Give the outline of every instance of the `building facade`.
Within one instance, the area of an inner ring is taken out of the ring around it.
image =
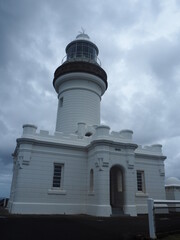
[[[41,130],[37,132],[37,127],[33,125],[27,124],[23,126],[23,133],[21,137],[17,139],[17,145],[13,156],[14,162],[13,175],[9,205],[9,212],[13,213],[30,214],[87,214],[97,216],[110,216],[114,214],[127,214],[133,216],[143,213],[147,213],[147,198],[150,197],[157,199],[165,199],[164,174],[164,161],[166,157],[162,155],[162,146],[158,144],[142,147],[133,142],[133,132],[130,130],[122,130],[118,132],[111,131],[109,126],[100,124],[100,106],[101,98],[105,92],[108,86],[106,72],[103,70],[98,62],[98,55],[99,51],[96,45],[89,39],[88,35],[82,33],[77,36],[75,40],[68,44],[66,48],[66,61],[59,67],[55,70],[53,84],[58,96],[58,108],[57,115],[56,130],[54,134],[50,135],[48,131]]]

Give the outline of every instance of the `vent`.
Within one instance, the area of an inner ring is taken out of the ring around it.
[[[85,135],[87,137],[89,137],[93,134],[91,132],[87,132]]]

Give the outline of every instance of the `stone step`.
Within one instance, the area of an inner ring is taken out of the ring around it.
[[[112,215],[116,216],[120,216],[124,215],[123,209],[121,208],[112,208]]]

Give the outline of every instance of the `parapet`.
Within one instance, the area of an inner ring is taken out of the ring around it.
[[[37,126],[29,124],[25,124],[24,126],[23,124],[23,135],[29,134],[32,135],[36,134]]]
[[[99,136],[108,136],[109,135],[110,127],[106,125],[100,125],[96,127],[96,135]]]
[[[153,144],[152,146],[151,144],[152,151],[157,152],[161,152],[162,154],[162,145],[160,144]]]
[[[136,153],[149,154],[155,154],[162,155],[162,145],[160,144],[152,144],[154,145],[146,146],[148,145],[144,146],[138,145],[138,148],[136,149]]]
[[[122,130],[118,133],[120,133],[120,137],[127,139],[132,139],[133,131],[131,130],[125,129],[123,130]]]
[[[69,134],[65,134],[62,132],[55,132],[53,136],[48,132],[50,131],[43,130],[39,130],[41,131],[37,132],[37,128],[35,125],[27,124],[23,125],[23,133],[22,137],[27,138],[33,138],[37,140],[40,140],[54,142],[60,142],[69,144],[73,143],[74,144],[85,146],[91,143],[91,141],[102,139],[112,141],[126,143],[132,143],[132,139],[133,131],[127,129],[116,132],[114,131],[110,132],[110,127],[106,125],[94,125],[92,126],[87,124],[83,122],[79,122],[77,125],[77,130],[75,133]],[[154,145],[154,151],[159,151],[156,149],[160,148],[160,145]]]

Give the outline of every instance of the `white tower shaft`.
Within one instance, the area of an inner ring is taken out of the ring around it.
[[[88,73],[78,72],[76,73],[71,73],[64,75],[60,77],[56,80],[56,85],[59,85],[58,90],[58,97],[59,101],[57,114],[56,131],[63,132],[68,134],[71,133],[75,133],[77,130],[77,124],[82,121],[88,125],[100,125],[100,105],[101,97],[105,90],[106,86],[104,82],[98,77]]]

